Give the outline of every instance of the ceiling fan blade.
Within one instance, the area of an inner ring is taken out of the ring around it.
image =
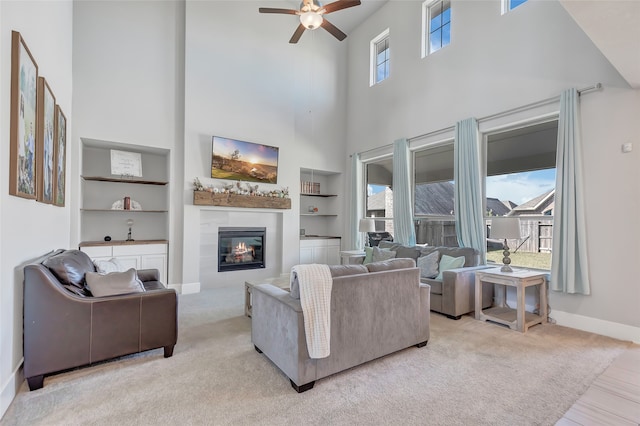
[[[323,18],[323,22],[322,22],[321,26],[339,40],[341,41],[345,39],[347,35],[335,26],[329,22],[326,18]]]
[[[361,4],[361,0],[339,0],[332,3],[323,6],[321,10],[324,10],[324,14],[332,13],[333,12],[347,8],[353,7]]]
[[[306,28],[301,24],[299,24],[299,25],[295,31],[289,42],[289,43],[293,44],[297,43],[302,35]]]
[[[264,13],[285,14],[289,14],[294,15],[301,14],[299,10],[288,9],[274,8],[266,8],[263,7],[259,8],[259,13]]]

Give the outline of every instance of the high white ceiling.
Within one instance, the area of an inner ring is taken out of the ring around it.
[[[629,84],[633,89],[640,89],[640,0],[560,0],[561,4],[620,74]]]
[[[632,88],[640,89],[640,0],[559,0],[565,9]],[[336,12],[326,16],[329,21],[348,34],[355,28],[386,4],[389,0],[363,0],[361,5]],[[296,9],[300,7],[300,2],[291,0],[264,0],[264,7],[280,7]],[[321,3],[328,4],[333,2],[329,0]]]

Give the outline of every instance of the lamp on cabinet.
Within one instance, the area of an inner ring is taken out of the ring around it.
[[[371,232],[375,232],[375,223],[373,219],[369,218],[359,219],[359,224],[358,228],[359,232],[365,233],[365,247],[370,245],[369,244],[368,233]]]
[[[511,261],[510,257],[510,249],[508,245],[507,239],[521,239],[520,224],[519,217],[493,217],[491,224],[491,237],[504,240],[503,263],[501,270],[503,272],[513,272],[513,270],[510,266]]]

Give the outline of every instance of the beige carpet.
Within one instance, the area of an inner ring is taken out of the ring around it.
[[[254,350],[250,340],[250,319],[243,315],[243,287],[237,286],[180,296],[180,335],[173,357],[165,360],[160,349],[45,378],[44,389],[29,393],[26,382],[0,423],[6,425],[151,425],[159,424],[234,425],[254,424],[269,425],[300,424],[323,425],[393,424],[452,425],[553,425],[593,381],[630,343],[553,325],[535,326],[524,335],[494,324],[478,322],[468,315],[457,322],[432,313],[431,339],[426,347],[408,349],[316,382],[315,388],[299,395],[291,387],[287,378],[266,358]]]

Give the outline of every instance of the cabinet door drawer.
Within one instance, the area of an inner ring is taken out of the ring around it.
[[[105,257],[109,258],[113,257],[112,246],[91,246],[89,247],[81,247],[80,250],[86,253],[90,258]]]
[[[167,250],[167,244],[143,244],[137,245],[133,245],[113,246],[113,252],[114,256],[142,255],[153,254],[166,254]]]

